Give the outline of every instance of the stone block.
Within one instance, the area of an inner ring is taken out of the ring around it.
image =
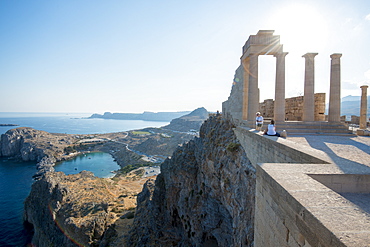
[[[357,135],[360,136],[370,136],[370,131],[362,129],[358,129],[356,132]]]

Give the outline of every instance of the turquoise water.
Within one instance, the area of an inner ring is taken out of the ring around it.
[[[13,247],[25,246],[29,237],[23,226],[23,203],[30,191],[33,180],[32,177],[36,172],[35,163],[16,162],[5,158],[0,158],[0,247],[8,246]],[[160,127],[169,124],[169,122],[160,122],[133,120],[84,119],[92,114],[44,113],[0,113],[0,124],[15,124],[20,125],[15,127],[9,126],[0,126],[0,134],[4,134],[7,130],[19,127],[29,127],[53,133],[84,134],[108,133],[140,129],[147,127]],[[119,169],[119,167],[110,155],[105,153],[91,153],[87,156],[79,156],[75,159],[54,167],[59,171],[63,171],[68,174],[76,173],[85,170],[93,171],[96,176],[102,177],[106,177],[114,175],[111,171]]]
[[[120,167],[114,160],[110,154],[101,152],[94,152],[78,156],[72,160],[64,161],[57,164],[54,167],[56,171],[61,171],[67,174],[76,174],[84,170],[93,172],[95,176],[107,178],[108,177],[113,177],[114,175],[113,171],[118,170]]]

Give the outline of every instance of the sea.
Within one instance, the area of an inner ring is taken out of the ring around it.
[[[36,162],[20,162],[4,157],[0,157],[0,247],[17,247],[30,246],[31,233],[23,223],[23,204],[30,191],[33,181],[32,176],[36,171]],[[96,134],[118,132],[144,128],[149,127],[160,127],[169,124],[169,122],[155,121],[99,119],[90,119],[91,113],[18,113],[0,112],[0,124],[14,124],[19,126],[0,126],[0,134],[4,134],[8,130],[19,127],[28,127],[53,133],[80,134]],[[110,154],[104,153],[92,153],[80,156],[72,160],[59,163],[55,166],[56,171],[62,171],[68,174],[74,174],[84,170],[92,171],[96,176],[103,177],[109,177],[113,176],[112,171],[117,170],[119,167]]]

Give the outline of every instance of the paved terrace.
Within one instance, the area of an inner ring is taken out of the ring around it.
[[[286,191],[288,196],[282,196],[292,208],[298,208],[298,218],[316,228],[313,232],[320,235],[331,246],[370,246],[370,137],[356,136],[310,135],[295,136],[286,138],[266,137],[282,144],[316,156],[330,164],[296,164],[268,163],[260,164],[261,168]],[[302,247],[305,244],[303,239]],[[306,236],[311,234],[306,232]]]

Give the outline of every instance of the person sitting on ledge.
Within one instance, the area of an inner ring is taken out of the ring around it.
[[[271,122],[267,127],[267,128],[264,133],[266,135],[271,136],[275,136],[280,137],[280,134],[277,132],[276,131],[275,125],[273,124],[275,124],[274,120],[271,120]]]

